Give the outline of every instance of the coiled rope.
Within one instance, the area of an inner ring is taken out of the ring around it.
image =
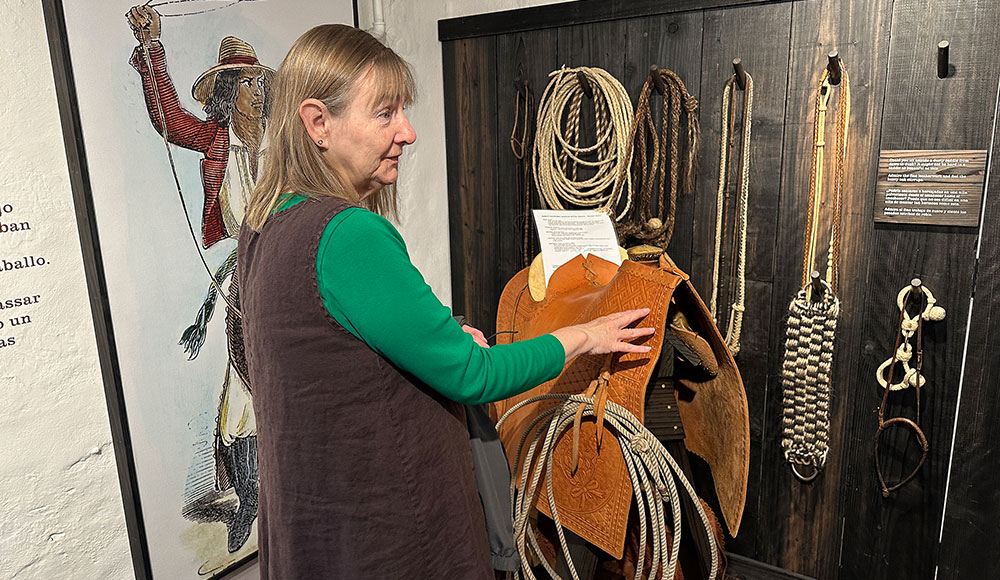
[[[680,77],[668,69],[659,69],[657,73],[665,88],[658,127],[652,113],[649,102],[656,83],[650,73],[642,88],[628,139],[630,146],[630,159],[622,167],[622,171],[631,173],[634,179],[630,184],[620,179],[619,186],[631,188],[631,197],[637,197],[638,216],[631,215],[618,226],[619,236],[634,238],[666,249],[672,236],[675,220],[677,198],[679,187],[685,193],[693,192],[693,176],[696,165],[700,128],[697,115],[698,100],[689,93]],[[683,160],[681,156],[681,113],[686,113],[686,140]],[[654,185],[657,197],[657,215],[651,213]],[[646,151],[652,146],[652,159],[648,159]],[[667,172],[669,162],[669,183]],[[665,189],[669,197],[665,198]]]
[[[733,298],[725,335],[725,342],[734,356],[739,352],[745,300],[745,270],[746,254],[751,130],[752,126],[753,80],[747,73],[741,135],[742,143],[739,177],[739,193],[736,204],[737,214],[733,239],[734,251],[730,254],[736,270],[735,276],[731,276],[731,284],[735,284],[735,291],[729,294]],[[735,127],[735,104],[733,98],[735,91],[736,78],[734,74],[724,86],[719,182],[717,196],[716,229],[713,268],[712,294],[710,308],[713,318],[718,325],[717,303],[719,292],[719,274],[724,221],[723,212],[729,186],[732,141]]]
[[[631,177],[628,170],[630,143],[628,137],[633,111],[627,92],[616,79],[603,69],[587,67],[562,68],[549,74],[551,78],[542,95],[538,112],[533,161],[534,179],[543,204],[550,209],[565,209],[569,207],[595,208],[619,220],[630,210]],[[596,128],[596,140],[592,145],[580,146],[580,115],[584,96],[583,79],[592,88]],[[594,170],[595,174],[586,178],[579,177],[580,167]],[[626,196],[624,209],[617,213],[623,192]],[[619,186],[619,182],[624,182],[626,187]]]
[[[672,457],[651,432],[629,411],[612,401],[604,403],[604,420],[620,444],[635,496],[639,518],[639,544],[635,580],[641,580],[645,563],[647,534],[652,533],[652,562],[648,578],[655,578],[663,570],[663,578],[675,578],[682,532],[680,498],[676,484],[677,480],[691,499],[710,539],[711,551],[711,578],[717,578],[720,558],[709,518],[695,492]],[[539,559],[551,578],[561,578],[543,556],[535,531],[530,524],[530,516],[540,494],[539,484],[544,471],[547,501],[567,565],[573,580],[579,580],[564,534],[553,492],[553,451],[562,434],[572,426],[581,405],[585,416],[596,417],[595,400],[582,395],[548,394],[528,399],[509,409],[497,423],[498,430],[509,417],[523,407],[543,400],[562,401],[562,403],[536,416],[522,435],[516,451],[521,467],[518,485],[511,484],[515,540],[522,560],[522,568],[514,574],[513,578],[535,580],[528,557],[529,551]],[[669,538],[664,505],[669,503],[674,537]]]

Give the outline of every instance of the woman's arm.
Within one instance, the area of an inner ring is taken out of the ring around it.
[[[453,400],[469,405],[503,399],[527,390],[558,375],[567,360],[578,354],[630,350],[641,351],[649,349],[623,342],[631,337],[650,335],[652,329],[620,329],[645,314],[614,315],[529,340],[487,348],[482,347],[452,319],[450,310],[440,303],[409,259],[403,240],[387,220],[359,207],[339,213],[327,227],[320,244],[317,259],[317,275],[324,304],[334,319],[350,332],[398,366]]]

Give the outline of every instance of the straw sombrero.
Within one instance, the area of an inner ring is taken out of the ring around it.
[[[204,105],[214,92],[215,81],[218,73],[225,70],[249,68],[263,70],[269,81],[276,71],[259,63],[255,51],[250,44],[234,36],[227,36],[221,41],[219,53],[219,63],[201,74],[192,86],[192,96]]]

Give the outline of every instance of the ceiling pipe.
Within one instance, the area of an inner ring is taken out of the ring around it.
[[[383,5],[382,0],[372,0],[372,16],[373,14],[372,35],[381,40],[385,40],[385,25]]]

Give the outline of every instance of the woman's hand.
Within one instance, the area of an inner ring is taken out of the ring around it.
[[[484,348],[489,348],[489,345],[483,333],[479,330],[467,324],[462,324],[462,330],[472,336],[476,344]]]
[[[648,315],[651,309],[644,308],[620,312],[597,318],[587,323],[561,328],[552,333],[562,344],[566,353],[566,362],[581,354],[605,354],[615,352],[625,352],[642,353],[651,351],[651,347],[632,344],[628,341],[654,334],[655,329],[650,327],[627,328],[632,324]]]

